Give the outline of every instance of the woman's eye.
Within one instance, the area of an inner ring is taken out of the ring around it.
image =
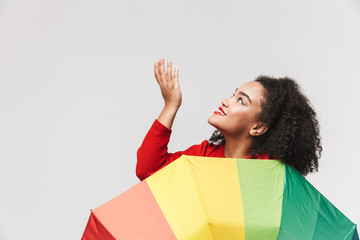
[[[242,104],[244,104],[242,100],[242,98],[238,98],[240,99],[238,101]]]

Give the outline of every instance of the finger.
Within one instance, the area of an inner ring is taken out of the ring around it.
[[[168,61],[167,64],[166,74],[169,79],[171,79],[172,75],[172,62],[170,61]]]
[[[178,87],[179,85],[179,68],[177,67],[174,68],[174,73],[173,77],[175,81],[175,82],[177,85]]]
[[[158,77],[159,79],[159,63],[157,60],[154,65],[154,74],[157,81],[158,82],[159,82]]]
[[[160,68],[159,66],[160,70],[160,76],[163,76],[165,73],[164,59],[162,57],[160,60]]]

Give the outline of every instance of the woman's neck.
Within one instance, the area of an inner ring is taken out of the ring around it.
[[[225,136],[225,145],[224,154],[226,158],[245,158],[250,155],[250,150],[253,144],[252,139],[248,138],[237,139],[231,138],[226,138]]]

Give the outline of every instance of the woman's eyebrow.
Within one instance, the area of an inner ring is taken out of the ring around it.
[[[252,102],[250,98],[247,94],[242,91],[239,91],[239,94],[245,96],[247,98],[248,98],[249,101],[252,105]],[[234,91],[236,92],[238,88]]]

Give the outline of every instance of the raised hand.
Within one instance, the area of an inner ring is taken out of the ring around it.
[[[165,102],[165,107],[177,109],[180,107],[182,100],[182,96],[179,84],[179,72],[178,67],[175,67],[173,75],[172,72],[172,64],[171,60],[167,62],[167,68],[165,72],[165,66],[163,57],[160,60],[155,62],[154,67],[154,74],[157,81],[160,87],[163,98]]]
[[[169,129],[171,129],[175,116],[178,110],[181,105],[182,100],[182,96],[179,84],[179,71],[177,67],[175,67],[174,73],[172,76],[172,62],[168,60],[166,72],[165,71],[164,59],[162,57],[160,60],[155,62],[154,67],[154,71],[155,77],[160,87],[163,98],[165,102],[165,105],[157,120]]]

